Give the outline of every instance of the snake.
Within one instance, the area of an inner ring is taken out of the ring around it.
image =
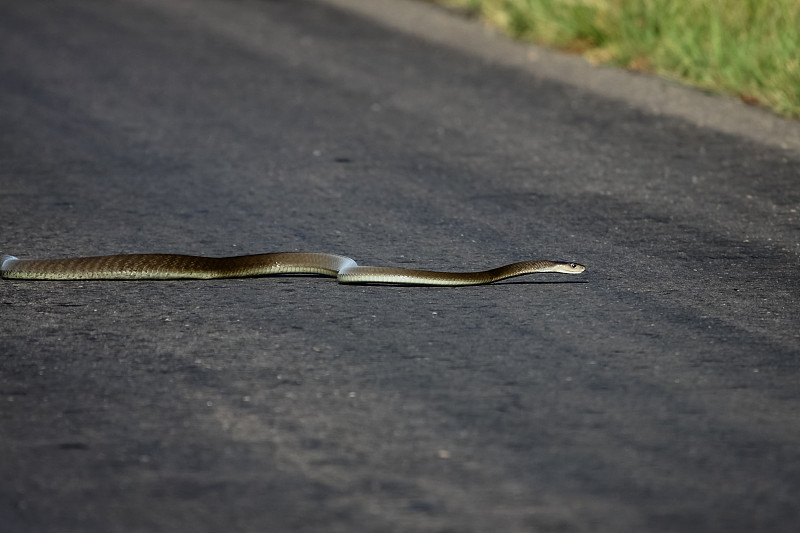
[[[384,284],[450,286],[480,285],[528,274],[553,272],[557,273],[578,274],[585,270],[585,266],[574,262],[542,260],[522,261],[483,271],[469,272],[446,272],[389,267],[361,266],[349,257],[326,253],[284,252],[224,257],[211,257],[175,254],[123,254],[55,259],[22,259],[0,252],[0,278],[24,280],[164,280],[234,278],[283,274],[313,274],[334,277],[342,284]]]

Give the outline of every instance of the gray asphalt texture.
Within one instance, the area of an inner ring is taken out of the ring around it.
[[[349,255],[362,264],[473,271],[534,258],[575,260],[589,267],[584,276],[532,275],[484,287],[444,288],[339,285],[331,278],[304,276],[177,282],[1,282],[0,293],[0,529],[4,532],[643,532],[797,532],[800,524],[800,152],[697,124],[536,73],[536,66],[515,68],[396,29],[327,2],[246,0],[245,1],[0,2],[0,249],[23,259],[152,252],[221,256],[277,251],[320,251]],[[724,105],[792,129],[784,121],[720,98]]]

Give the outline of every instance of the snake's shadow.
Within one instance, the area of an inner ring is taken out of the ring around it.
[[[589,280],[584,279],[580,280],[539,280],[507,279],[485,284],[457,286],[435,285],[407,283],[370,282],[352,283],[350,285],[368,286],[381,287],[408,287],[433,288],[457,288],[484,287],[487,285],[534,285],[557,284],[582,284],[589,283]],[[269,274],[253,277],[278,279],[305,278],[314,278],[325,279],[336,282],[335,278],[326,275],[310,273],[285,273],[283,274]]]
[[[535,285],[548,284],[584,284],[589,283],[589,280],[574,280],[552,281],[546,281],[524,280],[515,281],[511,280],[502,281],[493,283],[494,285],[507,284],[531,284]]]
[[[501,285],[515,285],[519,284],[524,285],[561,284],[589,283],[589,280],[577,280],[573,281],[569,280],[559,281],[535,281],[531,280],[523,281],[513,281],[504,280],[486,284],[471,285],[459,286],[433,285],[406,283],[388,283],[384,282],[370,283],[369,282],[353,284],[353,285],[382,287],[415,287],[431,289],[433,288],[456,289],[461,289],[481,287],[482,288],[488,285],[500,286]]]

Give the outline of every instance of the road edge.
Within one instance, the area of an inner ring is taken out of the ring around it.
[[[800,122],[782,118],[765,109],[752,107],[731,96],[708,94],[699,89],[679,85],[660,78],[609,67],[591,65],[582,58],[511,40],[478,21],[464,18],[435,5],[412,0],[314,0],[357,15],[389,28],[478,57],[491,63],[523,70],[537,76],[573,86],[615,101],[619,101],[649,114],[676,117],[694,125],[745,138],[768,146],[790,151],[800,154]]]

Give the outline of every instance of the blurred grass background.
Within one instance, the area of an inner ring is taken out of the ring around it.
[[[479,17],[516,38],[582,55],[592,63],[609,63],[633,70],[647,72],[712,91],[736,95],[748,104],[765,106],[786,117],[800,118],[800,0],[429,0]]]

